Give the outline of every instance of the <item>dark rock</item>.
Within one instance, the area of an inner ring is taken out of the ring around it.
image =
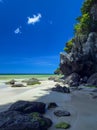
[[[52,102],[50,103],[49,103],[47,108],[49,109],[58,107],[58,105],[56,103]]]
[[[92,91],[93,92],[97,93],[97,88]]]
[[[80,79],[80,84],[87,83],[88,77],[86,76]]]
[[[45,106],[47,105],[41,102],[36,102],[22,101],[18,101],[12,105],[9,109],[9,110],[14,111],[12,110],[21,112],[26,113],[30,113],[34,112],[45,113]]]
[[[62,110],[56,110],[54,113],[55,115],[59,117],[66,116],[70,116],[70,112],[69,112]]]
[[[43,126],[41,127],[45,128],[43,130],[48,128],[52,126],[53,122],[48,118],[43,118],[44,124],[44,125],[41,123]]]
[[[14,84],[10,87],[27,87],[22,84]]]
[[[8,82],[6,82],[6,84],[13,85],[15,84],[16,80],[12,79],[14,80],[12,80]]]
[[[65,93],[70,93],[70,89],[64,86],[65,87],[63,87],[59,85],[54,88],[52,88],[52,91],[55,91]]]
[[[95,74],[91,75],[87,82],[88,86],[89,85],[97,86],[97,73],[93,73]]]
[[[91,29],[92,32],[97,32],[97,27],[95,23],[97,20],[97,4],[95,4],[91,7],[90,14],[92,18]]]
[[[35,116],[30,115],[26,114],[16,111],[7,111],[0,113],[0,130],[45,130],[43,129],[47,130],[52,124],[52,121],[49,119],[39,115]]]
[[[52,124],[52,121],[49,119],[45,117],[44,117],[40,114],[36,112],[32,113],[30,115],[33,121],[38,122],[36,123],[38,127],[39,125],[40,127],[45,129],[49,128]]]
[[[78,86],[79,85],[80,77],[77,73],[73,73],[71,74],[65,78],[65,79],[64,83],[69,85],[72,86]]]
[[[61,53],[60,56],[60,68],[63,74],[68,76],[69,75],[72,73],[76,73],[80,75],[81,77],[82,78],[86,76],[88,77],[92,75],[95,72],[97,72],[97,33],[95,32],[91,32],[88,36],[87,34],[87,39],[84,41],[82,40],[82,36],[75,36],[75,42],[72,48],[72,49],[71,53],[67,54]]]
[[[93,19],[93,21],[97,21],[97,4],[94,4],[91,9],[90,12],[91,15]]]
[[[93,99],[97,99],[97,95],[92,97]]]

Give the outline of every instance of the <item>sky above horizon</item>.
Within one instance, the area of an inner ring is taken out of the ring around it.
[[[65,0],[0,0],[0,73],[53,73],[56,68],[58,67],[60,60],[60,52],[62,52],[66,42],[67,41],[73,37],[74,33],[73,28],[76,21],[75,19],[80,15],[80,9],[84,0],[73,0],[69,1]]]

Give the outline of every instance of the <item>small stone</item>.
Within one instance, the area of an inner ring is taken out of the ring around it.
[[[49,109],[58,107],[58,105],[56,103],[52,102],[50,103],[49,103],[47,108]]]
[[[54,113],[55,115],[59,117],[66,116],[70,116],[70,112],[62,110],[56,110]]]

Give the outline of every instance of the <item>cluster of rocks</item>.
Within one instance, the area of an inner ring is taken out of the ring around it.
[[[10,82],[6,82],[6,84],[11,85],[11,87],[27,87],[29,85],[41,84],[41,83],[38,79],[34,78],[30,78],[32,79],[26,79],[19,83],[15,80],[14,79],[9,81]],[[24,84],[25,84],[25,85],[24,86]]]
[[[82,78],[79,74],[75,73],[73,73],[68,76],[64,77],[64,82],[62,83],[67,84],[69,85],[67,86],[73,87],[77,87],[81,85],[89,86],[93,86],[97,87],[97,73],[92,74],[90,77],[85,76],[85,77]]]
[[[52,121],[51,120],[47,118],[42,115],[43,113],[44,115],[45,111],[46,104],[45,104],[41,102],[33,102],[23,101],[19,101],[15,103],[8,109],[9,110],[0,113],[0,130],[46,130],[52,125]]]
[[[65,82],[66,82],[72,85],[76,86],[82,83],[88,83],[88,81],[88,80],[91,79],[91,75],[92,76],[92,80],[97,74],[97,33],[91,32],[93,33],[90,33],[88,37],[86,42],[84,44],[81,40],[80,42],[81,39],[75,43],[72,49],[71,53],[67,54],[61,53],[60,58],[61,60],[60,64],[60,68],[63,73],[65,76]],[[96,85],[97,87],[97,83],[93,83],[93,84],[91,83],[93,85]],[[83,51],[80,51],[81,50]],[[70,79],[72,80],[69,80]],[[89,82],[90,83],[90,80]]]
[[[51,127],[53,122],[48,118],[43,116],[44,112],[45,114],[46,108],[46,104],[41,102],[37,102],[21,101],[17,101],[16,103],[12,104],[10,108],[6,111],[0,113],[0,130],[46,130],[50,127]],[[56,110],[55,112],[54,110],[54,115],[59,117],[66,116],[70,116],[70,113],[66,111],[62,110]],[[48,109],[50,109],[58,107],[59,106],[55,103],[49,103],[48,105]]]
[[[70,93],[70,89],[64,86],[59,85],[61,84],[56,84],[54,88],[52,88],[52,92],[53,91],[64,93]]]

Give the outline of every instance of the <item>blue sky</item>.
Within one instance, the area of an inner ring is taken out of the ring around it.
[[[73,37],[73,29],[74,25],[76,22],[75,18],[80,15],[80,8],[84,0],[73,0],[69,1],[65,0],[0,0],[0,73],[53,73],[56,68],[58,67],[60,59],[59,53],[60,54],[61,50],[62,52],[66,42],[67,41]]]

